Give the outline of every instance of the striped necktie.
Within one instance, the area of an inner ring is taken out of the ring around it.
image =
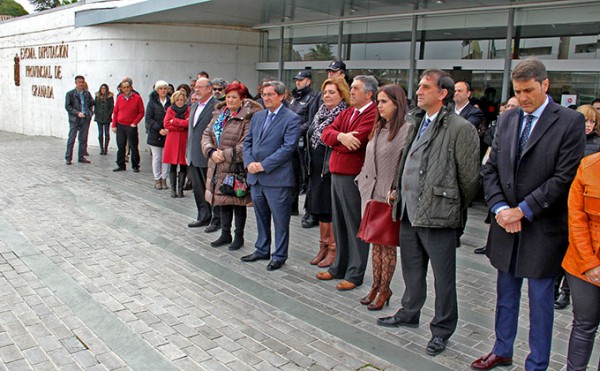
[[[430,124],[431,122],[432,121],[428,118],[427,118],[421,128],[418,134],[417,140],[418,139],[419,139],[426,130]]]
[[[533,118],[536,116],[530,114],[525,117],[525,125],[523,131],[522,131],[519,139],[518,158],[520,159],[525,148],[527,142],[530,136],[531,132]]]

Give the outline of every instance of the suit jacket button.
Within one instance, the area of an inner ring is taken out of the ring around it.
[[[544,202],[543,206],[544,208],[548,208],[549,206],[550,205],[546,202]]]
[[[508,182],[506,182],[506,188],[510,188],[510,183]]]

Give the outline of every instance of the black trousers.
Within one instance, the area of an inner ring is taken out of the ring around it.
[[[221,225],[220,216],[220,207],[215,207],[214,210],[205,198],[205,194],[207,185],[207,181],[206,177],[207,171],[207,167],[197,167],[189,164],[187,173],[192,183],[192,188],[198,212],[196,220],[204,222],[209,220],[212,225]]]
[[[402,307],[411,319],[418,319],[422,308],[427,297],[427,270],[430,261],[434,276],[435,298],[435,315],[430,324],[430,328],[433,335],[448,339],[456,329],[458,318],[456,283],[456,228],[431,228],[413,227],[410,222],[404,218],[401,223],[400,242],[400,254],[403,278],[405,283],[405,289],[402,299]]]
[[[121,168],[126,168],[125,158],[126,154],[126,144],[129,143],[131,154],[131,160],[132,166],[135,170],[140,167],[139,139],[139,135],[137,126],[133,127],[128,125],[122,125],[117,123],[116,127],[117,129],[117,147],[118,147],[116,164]]]
[[[567,357],[567,371],[577,371],[586,369],[592,352],[596,334],[600,321],[600,287],[585,281],[566,272],[566,277],[568,281],[573,301],[573,320],[572,331],[570,336]],[[600,370],[600,362],[598,366]]]
[[[221,229],[224,234],[230,234],[233,220],[235,215],[235,235],[243,238],[247,215],[247,206],[223,205],[219,206],[220,210],[221,220]]]
[[[78,160],[84,157],[87,146],[88,133],[89,129],[89,123],[85,120],[78,120],[74,123],[71,122],[68,136],[67,145],[65,156],[65,160],[70,161],[72,160],[74,145],[76,138],[77,138],[79,144],[78,153]]]

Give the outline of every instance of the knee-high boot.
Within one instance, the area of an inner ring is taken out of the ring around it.
[[[371,249],[372,255],[373,284],[368,294],[360,300],[360,303],[364,305],[368,305],[372,303],[376,298],[378,293],[381,279],[382,271],[382,246],[377,244],[373,244]]]
[[[103,136],[99,136],[99,141],[100,151],[100,155],[104,155],[105,153],[104,144],[104,140]]]
[[[107,135],[104,141],[104,155],[108,155],[108,150],[110,139],[109,135],[108,137]]]
[[[185,180],[186,174],[180,172],[178,176],[178,188],[177,186],[178,197],[184,197],[183,190],[183,189],[185,185]]]
[[[169,175],[169,179],[171,186],[171,197],[173,198],[177,198],[177,174],[174,172],[170,172]]]
[[[320,263],[326,256],[328,251],[329,239],[329,230],[331,227],[331,223],[319,222],[320,232],[320,242],[319,240],[320,245],[319,250],[317,254],[310,262],[311,265],[316,265]]]
[[[336,245],[333,226],[332,223],[326,223],[329,225],[328,230],[329,230],[328,237],[329,235],[328,245],[328,249],[326,257],[317,265],[322,268],[331,266],[335,262],[336,252]]]
[[[380,246],[381,252],[381,268],[378,292],[376,299],[368,306],[368,310],[381,310],[385,304],[389,305],[389,301],[392,295],[392,292],[390,288],[391,281],[396,268],[397,256],[397,251],[396,247],[388,246]]]

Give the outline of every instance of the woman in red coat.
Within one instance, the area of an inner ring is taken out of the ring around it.
[[[188,133],[188,126],[190,109],[186,95],[182,91],[177,91],[172,95],[171,100],[172,105],[167,110],[164,120],[164,126],[168,131],[164,147],[163,156],[163,162],[171,165],[169,174],[171,185],[171,198],[183,197],[183,190],[187,169],[187,165],[185,156]],[[177,176],[177,165],[179,165],[179,176]]]

